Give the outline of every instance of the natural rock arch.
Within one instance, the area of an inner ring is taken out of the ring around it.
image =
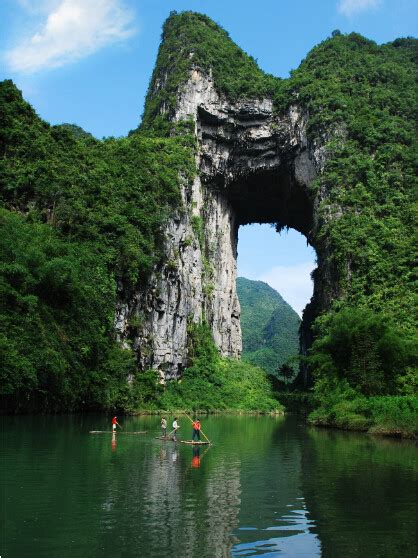
[[[306,236],[308,242],[316,249],[318,265],[315,275],[313,299],[305,311],[301,329],[301,349],[304,353],[311,342],[310,324],[315,316],[329,305],[338,285],[329,279],[333,273],[325,264],[325,246],[317,242],[318,217],[316,209],[321,198],[321,192],[313,198],[309,190],[312,182],[321,171],[324,161],[323,147],[307,141],[307,114],[295,104],[280,116],[274,113],[271,99],[262,99],[232,103],[218,93],[210,76],[196,67],[179,93],[173,121],[192,120],[198,147],[196,157],[198,173],[192,185],[182,184],[182,206],[166,229],[166,263],[155,273],[147,290],[136,294],[118,306],[116,327],[121,341],[131,336],[141,367],[157,367],[164,379],[178,377],[187,364],[187,324],[205,318],[211,328],[215,342],[222,355],[239,357],[241,353],[240,309],[236,293],[237,234],[239,225],[255,222],[274,223],[279,227],[292,227]],[[141,326],[133,333],[128,331],[128,322],[132,314],[140,319]]]

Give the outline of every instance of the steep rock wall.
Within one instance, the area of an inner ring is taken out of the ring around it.
[[[120,304],[117,311],[116,326],[119,338],[125,342],[130,338],[142,368],[159,368],[162,379],[179,377],[187,363],[188,323],[205,319],[211,328],[215,342],[223,356],[239,357],[241,353],[240,309],[236,293],[237,234],[239,225],[255,222],[273,223],[294,228],[301,232],[317,250],[318,268],[316,275],[324,279],[315,283],[314,298],[301,329],[302,349],[306,350],[310,343],[309,325],[318,312],[328,305],[337,286],[326,279],[331,276],[330,270],[323,268],[324,248],[315,242],[318,225],[315,210],[324,192],[319,192],[313,200],[308,187],[324,166],[325,155],[322,143],[308,144],[306,131],[308,119],[307,113],[294,104],[285,115],[274,115],[271,99],[263,99],[231,103],[216,92],[211,76],[195,68],[178,94],[175,121],[192,120],[198,147],[196,157],[198,173],[192,185],[184,184],[181,189],[181,207],[166,228],[166,261],[155,273],[146,291],[137,293],[128,301]],[[133,330],[128,327],[133,316],[137,327]],[[164,79],[156,86],[163,87]]]

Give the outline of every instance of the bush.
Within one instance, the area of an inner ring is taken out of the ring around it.
[[[412,436],[417,433],[417,424],[418,406],[416,397],[412,396],[400,396],[394,397],[383,396],[379,397],[374,397],[369,400],[370,411],[374,422],[370,432],[386,434],[393,434],[402,436],[407,435]]]
[[[226,358],[220,358],[212,338],[210,330],[206,323],[189,325],[189,337],[191,361],[190,365],[185,371],[182,379],[177,382],[170,382],[158,402],[159,407],[167,410],[184,409],[196,409],[210,411],[228,410],[262,412],[282,412],[283,408],[273,397],[271,386],[264,371],[245,362]]]
[[[321,426],[329,426],[352,430],[361,430],[376,434],[406,437],[414,437],[417,433],[417,418],[418,404],[415,396],[378,396],[366,397],[352,389],[345,380],[336,380],[324,379],[319,381],[315,387],[315,392],[318,407],[308,417],[309,423]]]
[[[318,378],[330,377],[335,376],[341,380],[345,379],[351,387],[366,395],[392,393],[396,390],[398,377],[417,362],[416,339],[394,324],[393,320],[383,314],[378,314],[367,308],[348,307],[327,316],[322,322],[319,337],[314,341],[308,361],[315,371]]]

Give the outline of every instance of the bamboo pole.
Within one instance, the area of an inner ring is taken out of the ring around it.
[[[208,442],[210,445],[211,443],[211,442],[201,428],[200,431],[204,437]],[[189,419],[191,421],[192,425],[194,421],[191,418],[187,413],[184,413]]]

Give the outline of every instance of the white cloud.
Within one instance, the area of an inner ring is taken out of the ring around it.
[[[18,44],[7,52],[5,56],[10,69],[17,72],[32,73],[40,70],[58,67],[82,58],[95,52],[108,44],[123,40],[129,37],[134,33],[132,13],[118,0],[44,0],[43,7],[49,9],[46,15],[46,19],[35,33],[22,39]],[[22,5],[26,5],[27,12],[33,14],[32,7],[36,4],[29,0],[21,0]]]
[[[256,278],[267,283],[281,294],[285,301],[289,303],[301,317],[304,308],[311,298],[313,290],[313,283],[311,279],[310,274],[316,267],[315,263],[311,261],[290,266],[276,266]]]
[[[378,8],[381,3],[381,0],[340,0],[338,6],[338,11],[344,15],[348,17],[352,16],[358,13],[372,9]]]

